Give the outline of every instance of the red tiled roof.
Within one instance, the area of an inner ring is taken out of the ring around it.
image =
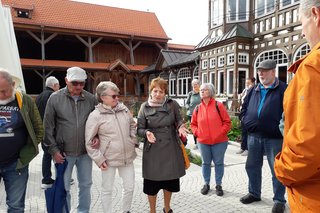
[[[22,67],[27,68],[50,68],[61,69],[65,70],[70,67],[77,66],[82,68],[86,70],[107,71],[109,66],[110,66],[110,63],[95,63],[85,62],[71,61],[51,60],[45,60],[43,61],[39,59],[27,59],[23,58],[22,60],[21,58],[21,63]],[[124,65],[126,66],[132,71],[140,71],[144,70],[147,66],[145,65]]]
[[[32,7],[32,19],[16,17],[13,8],[12,10],[13,22],[16,24],[20,24],[40,26],[55,28],[59,28],[77,30],[90,31],[93,36],[96,33],[106,33],[110,34],[159,39],[165,40],[164,43],[169,39],[161,25],[155,13],[138,11],[126,9],[98,5],[71,1],[67,0],[2,0],[2,4],[11,6],[18,5],[22,5]]]

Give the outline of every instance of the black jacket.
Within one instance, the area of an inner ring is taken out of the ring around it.
[[[279,121],[281,120],[283,109],[283,96],[287,85],[283,82],[276,79],[274,88],[270,88],[266,95],[264,103],[262,108],[260,112],[260,116],[258,118],[258,109],[260,102],[261,98],[260,91],[260,84],[250,89],[245,99],[240,113],[240,117],[241,121],[249,133],[254,133],[260,135],[261,137],[274,138],[282,138],[282,135],[279,129]]]
[[[49,98],[54,91],[52,88],[48,87],[47,86],[41,94],[39,94],[39,95],[36,99],[36,104],[40,113],[40,115],[43,121],[46,106],[47,104],[47,102]]]

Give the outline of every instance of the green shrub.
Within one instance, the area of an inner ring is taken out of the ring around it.
[[[197,155],[193,155],[190,150],[191,149],[187,149],[186,147],[186,151],[189,159],[191,163],[195,164],[199,166],[200,166],[202,165],[202,161],[201,157]]]
[[[228,136],[229,140],[234,141],[240,142],[241,140],[241,128],[240,119],[239,121],[238,117],[231,117],[231,124],[232,124],[231,129],[228,133]]]

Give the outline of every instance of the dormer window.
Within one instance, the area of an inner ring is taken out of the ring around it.
[[[32,17],[32,11],[34,10],[34,6],[32,5],[13,4],[12,7],[14,10],[16,14],[16,17],[23,18],[27,18],[31,19]]]
[[[22,18],[32,18],[30,16],[30,12],[29,11],[21,10],[17,10],[17,17]]]

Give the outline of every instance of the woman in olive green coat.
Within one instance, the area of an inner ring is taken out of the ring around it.
[[[185,175],[184,161],[180,146],[180,142],[178,139],[178,134],[181,135],[186,136],[188,132],[183,123],[183,121],[179,111],[179,106],[176,101],[166,98],[166,95],[168,91],[168,83],[163,79],[157,78],[152,80],[149,90],[150,96],[147,102],[143,103],[140,109],[138,117],[138,135],[145,138],[145,141],[143,153],[143,162],[144,193],[148,195],[149,204],[151,213],[156,213],[156,198],[159,190],[163,189],[164,195],[164,213],[169,213],[173,212],[170,207],[170,203],[172,192],[176,192],[180,191],[180,183],[179,178]]]

